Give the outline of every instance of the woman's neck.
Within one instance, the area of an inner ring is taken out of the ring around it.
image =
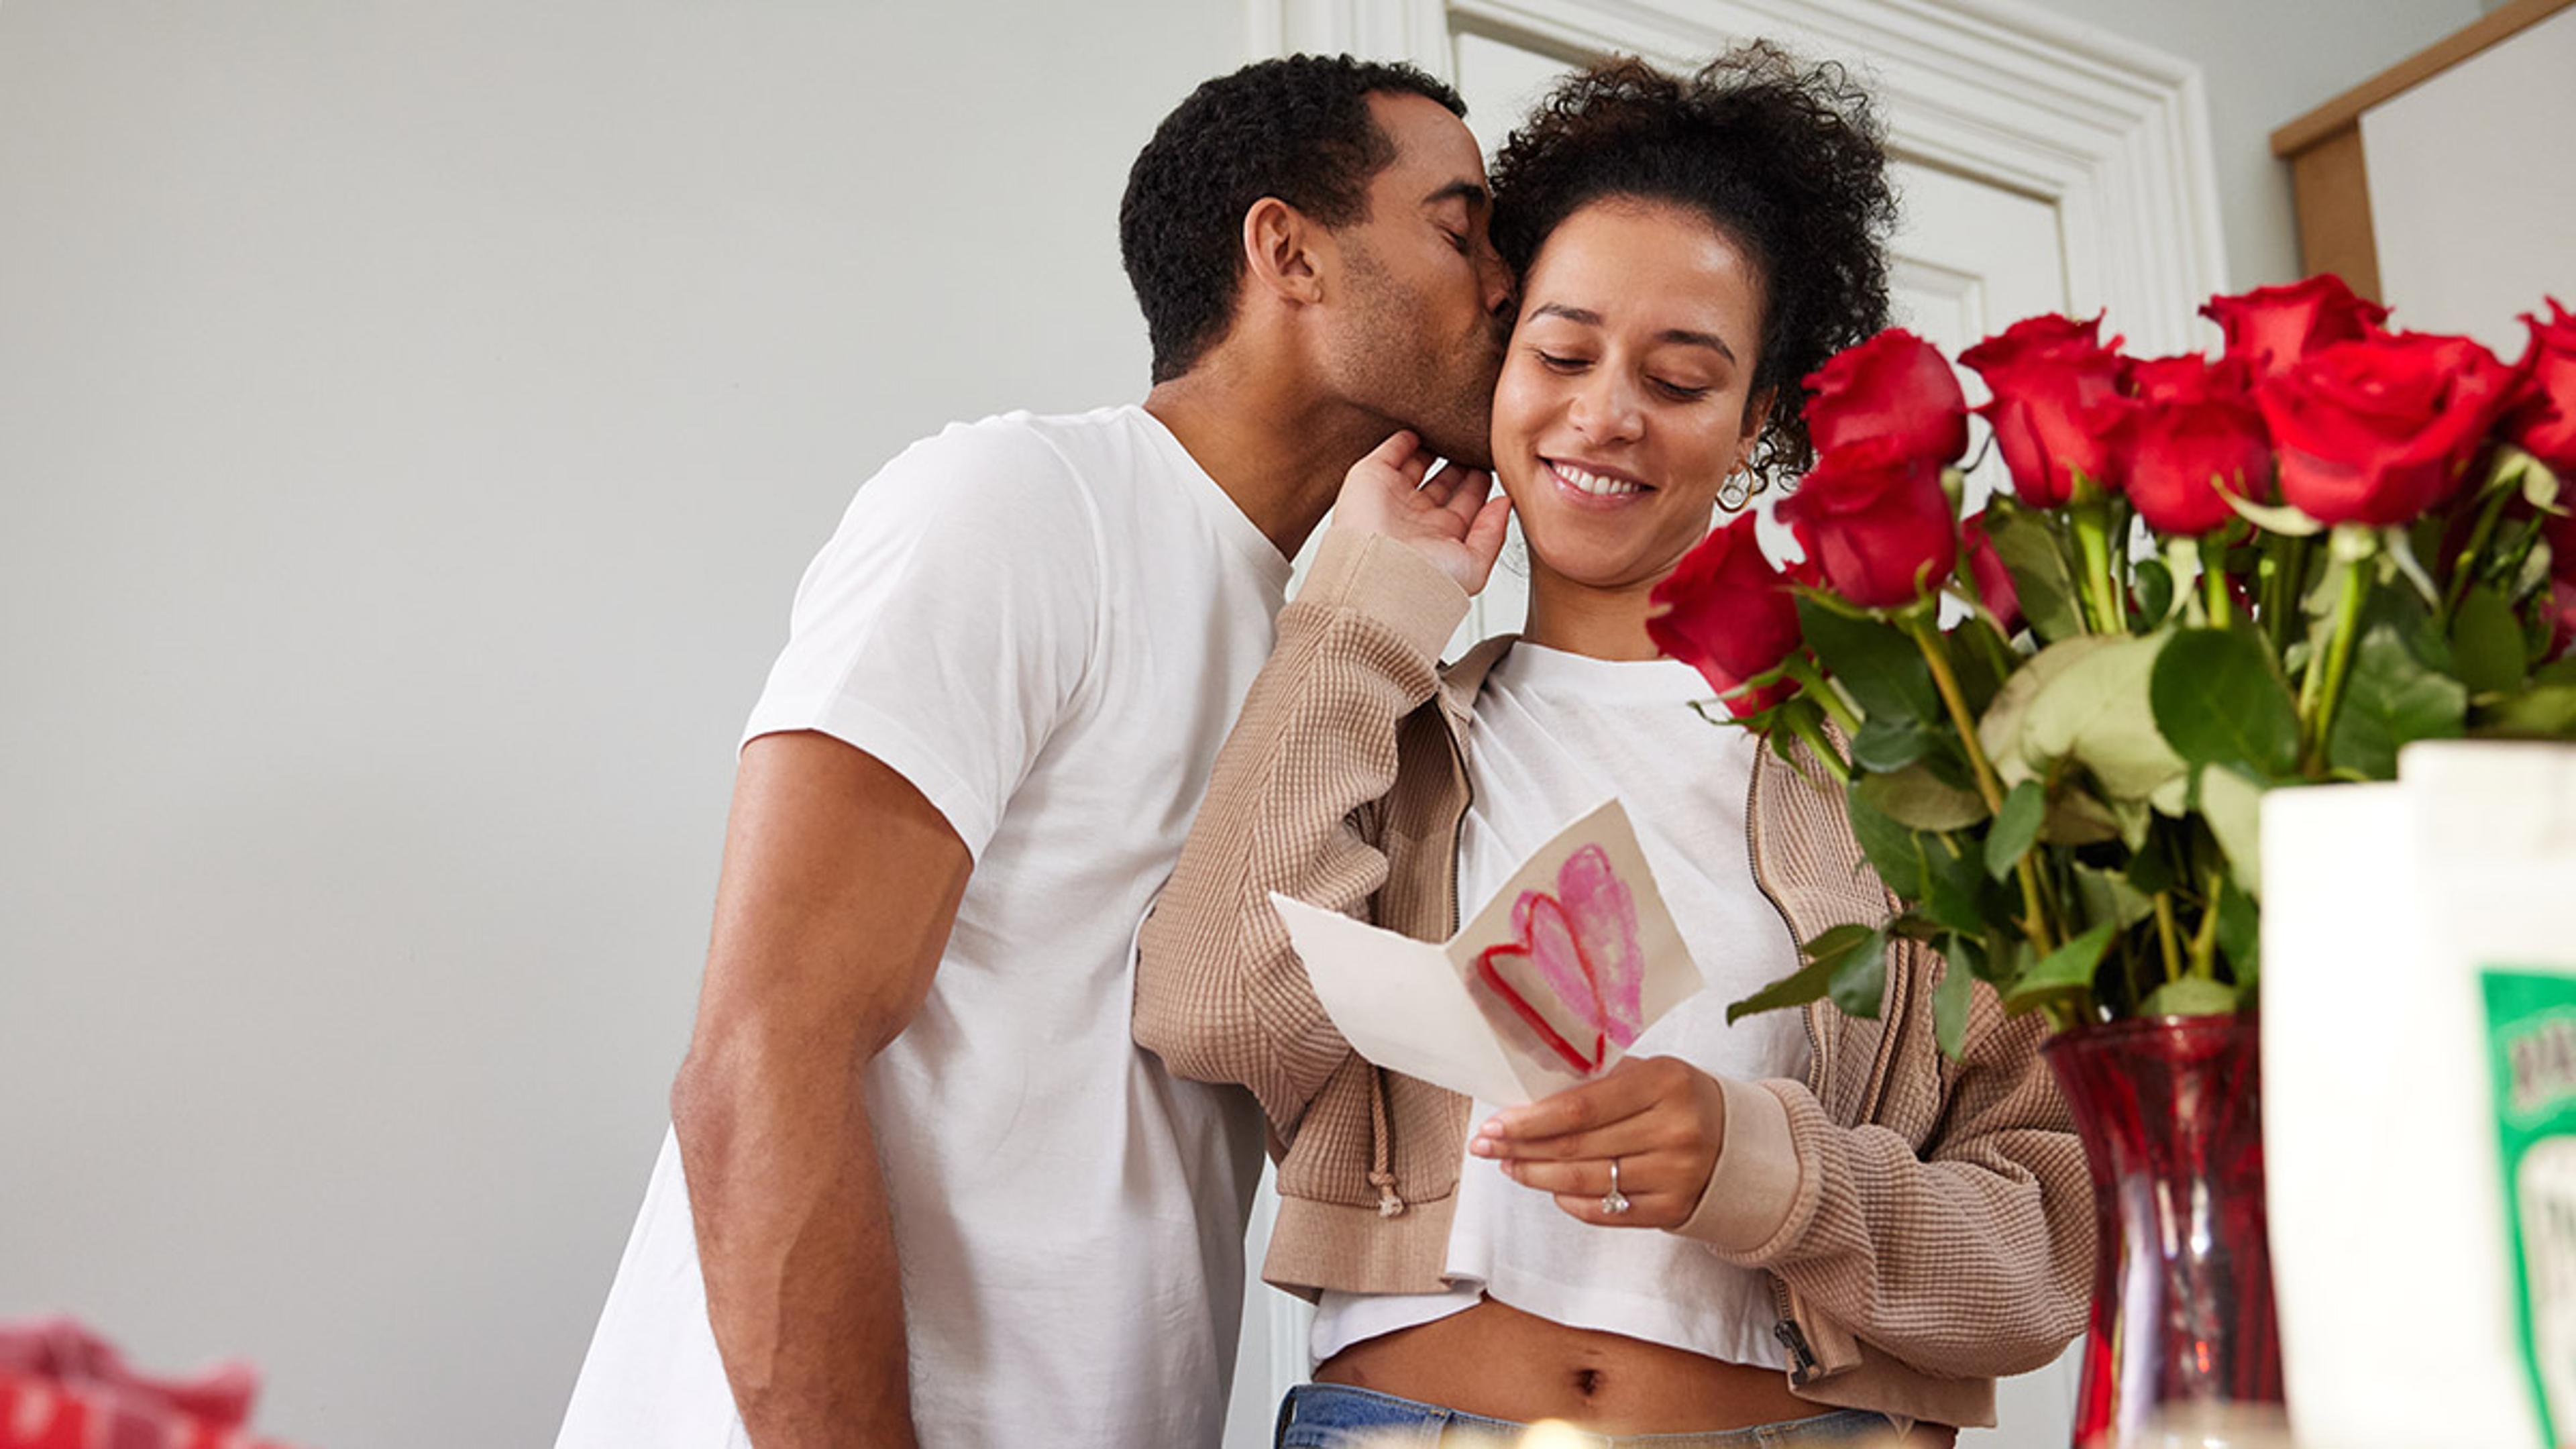
[[[1572,584],[1532,562],[1528,619],[1521,637],[1528,642],[1571,653],[1607,660],[1637,660],[1661,657],[1646,631],[1645,621],[1650,609],[1651,582],[1621,589],[1601,589]]]

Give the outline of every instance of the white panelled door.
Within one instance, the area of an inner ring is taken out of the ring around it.
[[[2225,287],[2204,104],[2194,66],[2008,0],[1248,0],[1255,55],[1337,51],[1408,60],[1455,84],[1469,104],[1469,123],[1490,155],[1555,78],[1592,57],[1621,51],[1683,69],[1745,37],[1770,36],[1811,58],[1845,62],[1874,90],[1887,122],[1903,212],[1890,252],[1894,319],[1952,355],[2020,318],[2044,312],[2110,313],[2104,334],[2124,333],[2140,355],[2198,348],[2193,319],[2200,301]],[[1270,1218],[1266,1177],[1249,1242],[1246,1317],[1226,1449],[1264,1446],[1280,1395],[1305,1374],[1306,1305],[1257,1281]],[[2055,1364],[2001,1386],[1998,1428],[1961,1434],[1960,1449],[2056,1449],[2066,1443],[2078,1376],[2073,1349]],[[1516,542],[1451,647],[1519,626],[1528,600]],[[1972,498],[2002,475],[1992,450],[1970,479]],[[1962,374],[1972,404],[1985,396],[1975,377]],[[1774,551],[1788,552],[1785,537],[1765,531]]]

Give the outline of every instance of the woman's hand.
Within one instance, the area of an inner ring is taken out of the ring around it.
[[[1410,430],[1397,432],[1351,467],[1332,510],[1333,528],[1385,534],[1415,550],[1472,594],[1481,590],[1501,549],[1510,512],[1507,498],[1492,494],[1492,475],[1484,470],[1450,466],[1424,481],[1435,458]]]
[[[1561,1210],[1584,1222],[1619,1227],[1676,1228],[1691,1218],[1706,1190],[1725,1136],[1725,1094],[1715,1078],[1680,1060],[1668,1057],[1632,1057],[1621,1060],[1599,1078],[1523,1106],[1504,1109],[1477,1129],[1468,1146],[1473,1155],[1496,1159],[1513,1182],[1552,1194]],[[1617,1188],[1630,1205],[1623,1213],[1608,1210],[1615,1159]]]

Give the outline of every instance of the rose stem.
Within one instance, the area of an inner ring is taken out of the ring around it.
[[[2506,465],[2498,465],[2489,481],[2490,496],[2482,509],[2470,536],[2457,556],[2452,577],[2445,589],[2441,620],[2445,627],[2451,622],[2474,579],[2473,566],[2477,556],[2483,553],[2504,508],[2515,490],[2511,485],[2499,486]],[[2522,469],[2516,467],[2514,477],[2519,478]]]
[[[1917,608],[1905,616],[1904,627],[1923,654],[1952,723],[1959,734],[1982,797],[1991,815],[1999,815],[2005,798],[1996,772],[1984,753],[1974,721],[1928,613]],[[2018,923],[2043,958],[2054,946],[2039,895],[2037,880],[2026,849],[2016,861],[2016,873],[2024,902],[2025,918]]]
[[[1850,770],[1816,721],[1799,712],[1789,715],[1789,725],[1793,735],[1807,746],[1818,762],[1840,784],[1849,785],[1851,778]]]
[[[2326,741],[2348,669],[2361,608],[2368,589],[2362,565],[2368,561],[2368,555],[2344,563],[2345,573],[2325,659],[2321,663],[2322,681],[2314,700],[2314,714],[2305,721],[2307,736],[2301,765],[2310,772],[2322,765]],[[2311,671],[2320,670],[2320,665],[2312,662]]]
[[[2214,865],[2209,869],[2203,917],[2191,943],[2191,974],[2203,979],[2214,979],[2214,958],[2221,894],[2226,885],[2224,865]]]
[[[2201,535],[2190,541],[2201,570],[2201,575],[2206,594],[2207,621],[2211,627],[2224,628],[2232,621],[2232,606],[2223,569],[2223,549],[2213,547],[2214,535]]]
[[[2153,895],[2153,903],[2158,939],[2166,980],[2169,984],[2182,976],[2182,962],[2177,939],[2178,931],[2169,890],[2160,890]]]
[[[2107,508],[2097,503],[2076,505],[2071,514],[2084,568],[2086,601],[2096,633],[2114,635],[2125,632],[2123,613],[2116,596],[2109,551]]]

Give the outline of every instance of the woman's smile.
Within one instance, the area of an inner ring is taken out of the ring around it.
[[[1540,458],[1541,465],[1552,475],[1559,486],[1577,495],[1583,502],[1595,505],[1610,505],[1653,491],[1652,487],[1618,470],[1599,464],[1586,464],[1567,459]]]

